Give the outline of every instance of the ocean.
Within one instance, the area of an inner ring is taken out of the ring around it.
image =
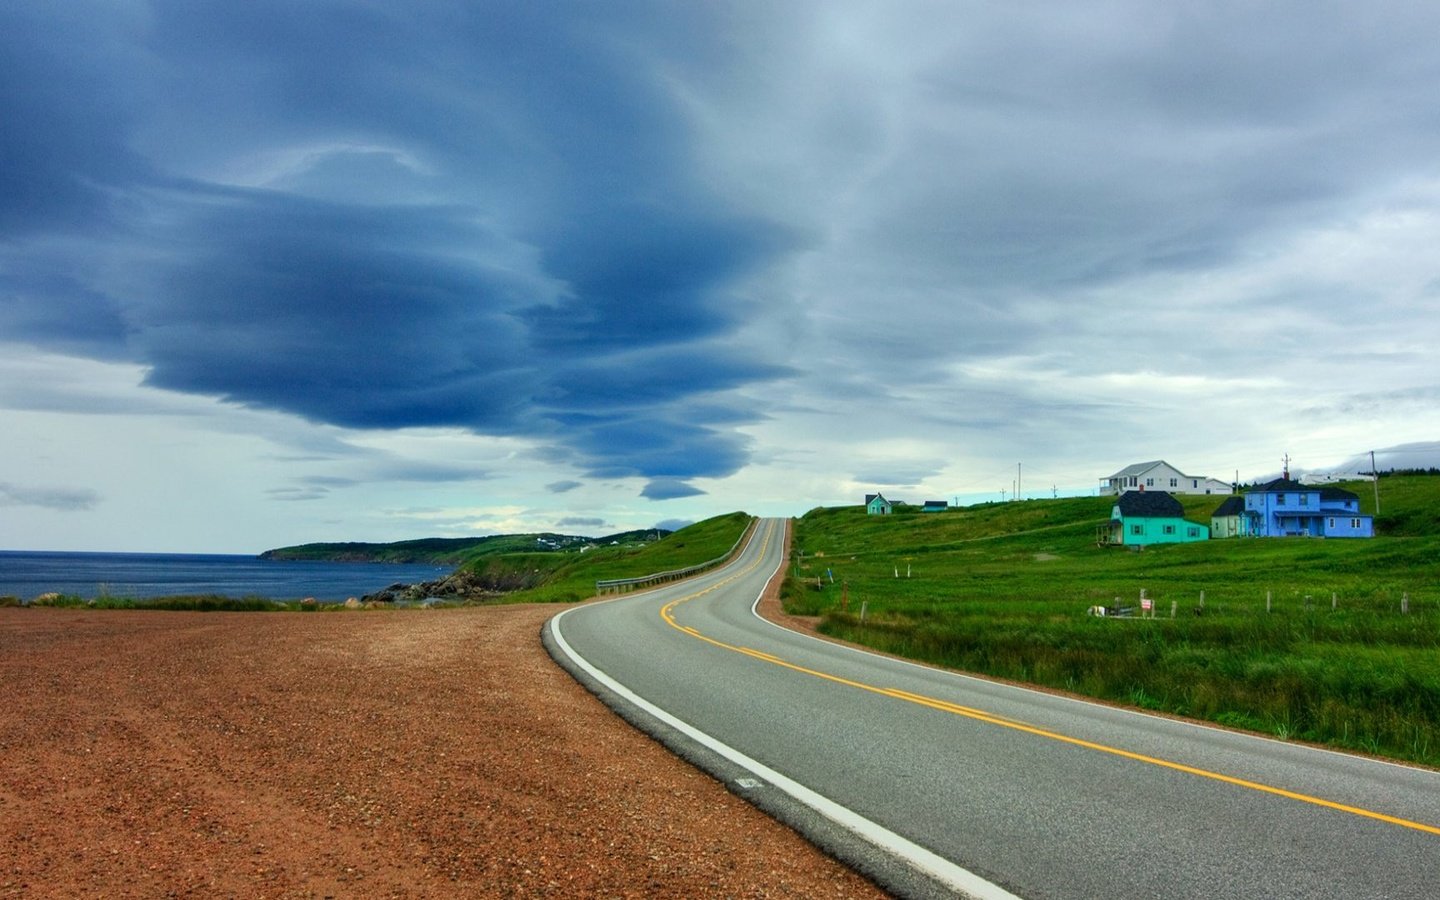
[[[452,567],[435,565],[264,560],[250,555],[196,554],[101,553],[0,551],[0,596],[15,596],[27,601],[49,591],[91,599],[102,596],[140,598],[181,595],[217,595],[237,598],[259,596],[281,601],[312,597],[322,601],[340,601],[374,592],[395,583],[413,583],[438,579],[453,571]]]

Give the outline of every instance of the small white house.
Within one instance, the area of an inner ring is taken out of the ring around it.
[[[1230,483],[1205,476],[1187,475],[1163,460],[1131,464],[1103,480],[1101,490],[1103,494],[1119,495],[1132,490],[1161,490],[1173,494],[1231,494],[1234,488]]]

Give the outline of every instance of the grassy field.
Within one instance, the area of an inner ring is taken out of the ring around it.
[[[1143,552],[1095,546],[1095,527],[1108,519],[1111,501],[1102,497],[986,504],[938,513],[867,517],[860,506],[814,510],[799,520],[785,595],[789,610],[822,616],[821,631],[904,656],[1133,705],[1440,766],[1440,477],[1405,476],[1381,479],[1381,537],[1371,540],[1248,539],[1148,547]],[[1154,604],[1154,617],[1099,618],[1086,614],[1091,605],[1139,607],[1142,589]],[[1223,497],[1184,498],[1188,519],[1204,523]],[[1348,485],[1373,512],[1372,485]]]

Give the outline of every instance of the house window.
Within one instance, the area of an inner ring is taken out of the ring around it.
[[[1198,488],[1198,479],[1192,479],[1192,489],[1194,488]]]
[[[1137,476],[1129,476],[1129,486],[1133,487],[1137,486]]]
[[[1131,535],[1143,535],[1144,532],[1143,525],[1139,524],[1131,524]]]
[[[1327,519],[1327,529],[1334,529],[1336,525],[1336,520],[1333,516]]]
[[[1351,518],[1351,528],[1357,530],[1360,528],[1360,518]]]
[[[1198,526],[1191,526],[1187,528],[1187,535],[1190,537],[1198,537],[1199,533]]]
[[[1154,487],[1154,481],[1153,477],[1146,478],[1146,487]]]
[[[1304,506],[1308,506],[1310,495],[1308,494],[1302,494],[1298,496],[1299,501],[1299,505]]]
[[[1169,481],[1171,488],[1177,487],[1178,483],[1177,479],[1172,477]]]
[[[1281,493],[1277,495],[1276,506],[1285,505],[1285,494]]]
[[[1163,526],[1163,533],[1167,535],[1171,535],[1175,534],[1175,525],[1168,525]]]

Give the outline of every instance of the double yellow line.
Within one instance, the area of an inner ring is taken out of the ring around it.
[[[1362,817],[1440,836],[1440,827],[1300,793],[1055,732],[981,710],[893,688],[884,688],[798,665],[766,652],[719,641],[675,620],[674,611],[680,605],[715,591],[755,570],[763,561],[774,531],[773,524],[767,530],[755,561],[736,573],[704,589],[669,602],[660,611],[661,617],[673,628],[708,644],[797,672],[841,685],[1043,738],[1110,755]]]

